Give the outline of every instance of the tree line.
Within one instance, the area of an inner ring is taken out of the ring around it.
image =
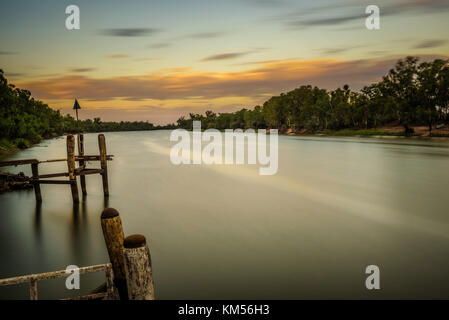
[[[330,91],[309,85],[304,85],[287,93],[282,93],[269,99],[261,106],[256,106],[251,110],[244,108],[232,113],[221,113],[217,114],[211,111],[206,111],[205,115],[191,113],[188,118],[182,117],[177,120],[178,127],[192,130],[192,120],[202,120],[202,128],[230,129],[243,128],[277,128],[281,133],[290,132],[312,133],[350,129],[372,129],[387,125],[398,125],[403,126],[405,136],[414,134],[413,126],[424,125],[428,127],[430,136],[436,124],[447,124],[449,120],[449,60],[436,59],[430,62],[419,63],[419,59],[415,57],[407,57],[397,61],[394,67],[379,82],[366,86],[357,92],[350,89],[348,85]]]
[[[8,82],[0,68],[0,147],[8,149],[12,149],[16,147],[25,148],[44,139],[59,136],[65,133],[88,132],[123,131],[150,130],[174,128],[176,125],[159,126],[155,126],[151,123],[142,121],[127,122],[104,122],[99,118],[76,121],[72,116],[68,115],[62,116],[59,110],[54,110],[41,101],[34,99],[31,95],[30,91],[17,88]]]

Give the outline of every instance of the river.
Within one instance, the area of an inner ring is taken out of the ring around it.
[[[70,189],[67,185],[42,185],[42,206],[36,206],[33,190],[0,194],[0,278],[64,269],[69,265],[85,266],[109,262],[100,224],[100,214],[104,207],[113,207],[119,210],[126,235],[140,233],[148,238],[152,259],[156,299],[227,299],[392,298],[449,298],[449,190],[449,139],[429,139],[334,137],[307,137],[279,136],[279,168],[276,175],[262,176],[258,174],[259,165],[172,165],[169,156],[169,131],[106,133],[107,151],[115,157],[109,164],[109,198],[103,198],[101,180],[98,175],[87,176],[87,195],[78,207],[72,205]],[[104,274],[81,276],[81,289],[76,292],[65,290],[64,279],[39,282],[39,299],[60,298],[87,293],[103,282]],[[4,159],[36,159],[65,158],[65,137],[45,141]],[[365,267],[376,264],[380,269],[380,290],[367,290],[365,286]],[[0,288],[0,298],[28,298],[28,285]],[[98,154],[97,134],[85,134],[85,154]],[[66,162],[39,165],[41,174],[66,171]],[[7,168],[12,172],[23,171],[30,176],[29,166]],[[99,166],[94,161],[89,167]]]

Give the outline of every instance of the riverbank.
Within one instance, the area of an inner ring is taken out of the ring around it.
[[[403,126],[385,126],[374,129],[353,129],[331,130],[322,130],[313,132],[303,131],[304,130],[297,131],[290,129],[280,134],[303,136],[315,136],[313,135],[322,136],[392,136],[405,137],[405,132]],[[29,148],[34,144],[25,139],[19,138],[13,141],[3,138],[0,141],[0,155],[6,155],[21,150]],[[414,134],[410,137],[431,137],[435,138],[442,137],[449,137],[449,126],[446,126],[432,129],[432,134],[430,135],[429,130],[427,126],[413,126]],[[135,131],[155,131],[153,130],[132,130]]]
[[[373,129],[353,129],[331,130],[324,130],[312,132],[300,131],[295,131],[290,129],[284,134],[291,135],[298,135],[341,136],[392,136],[405,137],[404,127],[400,126],[386,126]],[[449,137],[449,127],[445,126],[437,128],[433,128],[431,135],[427,126],[413,126],[414,133],[411,137]]]

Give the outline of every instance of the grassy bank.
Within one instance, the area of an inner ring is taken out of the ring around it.
[[[316,132],[316,134],[321,134],[335,136],[405,136],[405,135],[404,131],[401,132],[385,131],[374,129],[358,130],[354,130],[342,129],[344,130],[340,130],[334,131],[328,130]]]

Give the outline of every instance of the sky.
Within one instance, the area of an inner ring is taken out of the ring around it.
[[[382,78],[397,60],[408,55],[415,55],[424,60],[449,56],[449,0],[343,0],[339,1],[267,0],[192,0],[100,1],[23,0],[5,1],[0,2],[0,65],[9,81],[17,86],[31,91],[32,95],[64,113],[74,114],[72,108],[75,97],[81,102],[80,119],[99,117],[104,121],[147,121],[157,124],[174,123],[180,116],[212,110],[216,112],[228,112],[261,104],[272,96],[307,84],[332,89],[348,84],[354,91]],[[365,7],[376,4],[380,10],[380,30],[367,30]],[[80,30],[67,30],[65,22],[68,15],[65,11],[68,5],[77,5],[80,10]]]

